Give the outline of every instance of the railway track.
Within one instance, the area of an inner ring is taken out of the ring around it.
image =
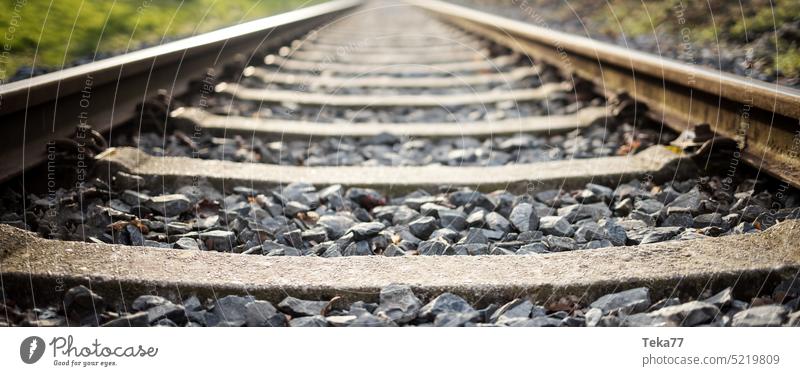
[[[306,326],[447,325],[569,326],[628,325],[798,325],[800,253],[793,242],[799,235],[798,93],[647,56],[440,2],[368,3],[337,1],[1,87],[3,121],[13,134],[5,140],[0,264],[6,325],[279,325]]]

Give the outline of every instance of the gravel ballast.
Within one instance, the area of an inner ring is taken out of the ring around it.
[[[388,197],[372,189],[348,188],[336,185],[321,188],[297,182],[268,192],[236,186],[226,195],[205,184],[187,185],[170,192],[149,191],[138,185],[143,179],[119,172],[109,188],[98,180],[77,190],[59,190],[53,200],[32,195],[24,198],[10,189],[5,192],[3,223],[34,231],[46,238],[181,249],[189,251],[208,250],[270,256],[308,256],[331,257],[380,255],[389,256],[419,255],[428,256],[459,255],[525,255],[715,237],[733,234],[758,233],[781,221],[800,217],[797,191],[771,187],[766,180],[745,179],[736,184],[717,178],[704,178],[661,185],[635,180],[613,188],[589,183],[584,188],[572,191],[546,190],[517,195],[504,191],[481,193],[468,188],[445,187],[439,192],[416,191],[404,196]],[[27,211],[22,215],[23,198]]]
[[[655,130],[634,127],[628,124],[614,124],[602,120],[587,128],[563,134],[537,136],[525,134],[505,137],[492,137],[485,139],[470,137],[456,137],[437,139],[407,137],[384,133],[371,137],[344,137],[294,141],[268,140],[255,136],[251,137],[235,136],[224,138],[207,135],[191,137],[178,131],[167,136],[153,132],[117,137],[116,144],[120,146],[133,146],[153,156],[177,156],[243,162],[309,166],[418,166],[433,165],[456,166],[494,166],[519,163],[529,163],[623,155],[674,139],[674,135],[668,133],[660,134]]]
[[[786,279],[774,288],[772,294],[760,296],[748,301],[738,300],[731,287],[716,291],[707,291],[698,297],[683,299],[676,296],[652,302],[648,287],[610,293],[592,302],[583,302],[576,296],[554,297],[545,302],[533,302],[521,297],[499,305],[477,306],[454,294],[445,292],[428,301],[419,300],[410,286],[395,284],[382,287],[377,303],[359,301],[348,304],[336,297],[330,300],[303,300],[288,296],[278,302],[263,301],[251,296],[229,296],[202,300],[192,295],[178,302],[152,295],[139,296],[128,306],[109,306],[104,298],[81,284],[66,291],[61,302],[41,308],[20,307],[9,301],[1,305],[6,315],[0,318],[0,326],[33,326],[48,327],[71,326],[136,327],[364,327],[424,326],[447,327],[661,327],[689,326],[726,327],[800,326],[800,280]]]

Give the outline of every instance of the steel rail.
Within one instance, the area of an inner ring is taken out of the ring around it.
[[[56,140],[66,138],[75,132],[76,125],[83,123],[102,133],[134,117],[137,105],[161,90],[166,90],[170,96],[176,96],[188,90],[188,84],[213,68],[217,75],[224,65],[237,58],[261,56],[258,51],[282,46],[343,13],[361,4],[359,0],[339,0],[261,19],[149,48],[0,86],[0,115],[4,136],[0,142],[4,157],[0,164],[0,182],[48,159],[47,145]],[[214,82],[216,76],[206,77]]]
[[[669,126],[680,131],[698,124],[710,124],[716,135],[736,141],[740,149],[735,155],[731,165],[734,169],[739,158],[778,177],[795,186],[800,186],[800,91],[775,84],[771,84],[703,67],[696,66],[582,37],[568,34],[542,27],[435,0],[407,0],[407,2],[429,11],[444,20],[517,51],[559,67],[568,75],[574,75],[593,81],[608,94],[624,91],[643,103]]]

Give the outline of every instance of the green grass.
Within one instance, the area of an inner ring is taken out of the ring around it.
[[[136,49],[145,44],[159,43],[162,39],[188,36],[321,2],[320,0],[5,0],[0,3],[0,60],[0,80],[7,80],[20,66],[32,66],[56,69],[79,58],[92,58],[97,53],[113,53]]]
[[[746,15],[745,19],[740,18],[736,20],[729,30],[732,37],[737,38],[743,42],[748,40],[752,40],[752,34],[756,34],[773,31],[782,24],[794,21],[800,19],[800,1],[795,0],[781,1],[776,5],[774,0],[771,7],[769,0],[754,1],[757,3],[752,12]]]
[[[601,32],[610,36],[624,35],[630,37],[653,33],[653,28],[672,35],[679,35],[682,29],[688,27],[698,41],[713,42],[717,40],[734,43],[744,43],[754,40],[757,36],[774,30],[777,26],[800,19],[800,0],[744,0],[740,8],[739,3],[726,0],[689,1],[685,0],[665,0],[644,2],[640,0],[611,0],[603,1],[581,0],[570,0],[569,4],[578,11],[578,15],[592,20],[594,25],[598,25]],[[531,5],[541,2],[553,7],[561,8],[562,18],[567,20],[576,16],[570,11],[567,15],[563,0],[530,0]],[[678,23],[680,8],[684,9],[682,16],[684,23]]]
[[[792,77],[800,77],[800,48],[798,48],[798,42],[794,42],[789,46],[780,50],[785,51],[777,55],[776,67],[780,71],[782,75]]]
[[[766,38],[760,45],[758,58],[766,74],[773,75],[776,69],[785,77],[800,77],[800,52],[797,41],[786,37],[781,38],[775,32],[781,25],[800,20],[800,0],[748,0],[743,2],[741,7],[735,2],[724,0],[690,1],[684,0],[667,0],[655,2],[640,2],[640,0],[610,0],[606,9],[588,13],[590,17],[610,35],[615,36],[623,34],[629,37],[653,33],[653,27],[668,35],[679,36],[684,28],[690,31],[692,37],[695,41],[714,46],[719,42],[722,47],[733,46],[745,46],[756,41],[760,38]],[[609,22],[612,8],[620,23]],[[685,23],[681,24],[678,17],[681,4],[685,7],[682,14]]]

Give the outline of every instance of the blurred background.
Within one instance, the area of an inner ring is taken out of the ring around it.
[[[617,44],[622,46],[758,79],[800,88],[800,0],[705,0],[701,1],[681,0],[642,1],[635,0],[450,0],[453,2],[556,30],[572,33]]]
[[[452,2],[499,14],[503,16],[549,28],[607,41],[626,47],[784,85],[800,87],[800,0],[742,0],[737,2],[726,0],[691,1],[679,0],[651,1],[629,0],[449,0]],[[318,3],[323,0],[59,0],[4,0],[0,5],[0,41],[0,80],[7,81],[25,78],[66,66],[81,64],[112,55]]]

